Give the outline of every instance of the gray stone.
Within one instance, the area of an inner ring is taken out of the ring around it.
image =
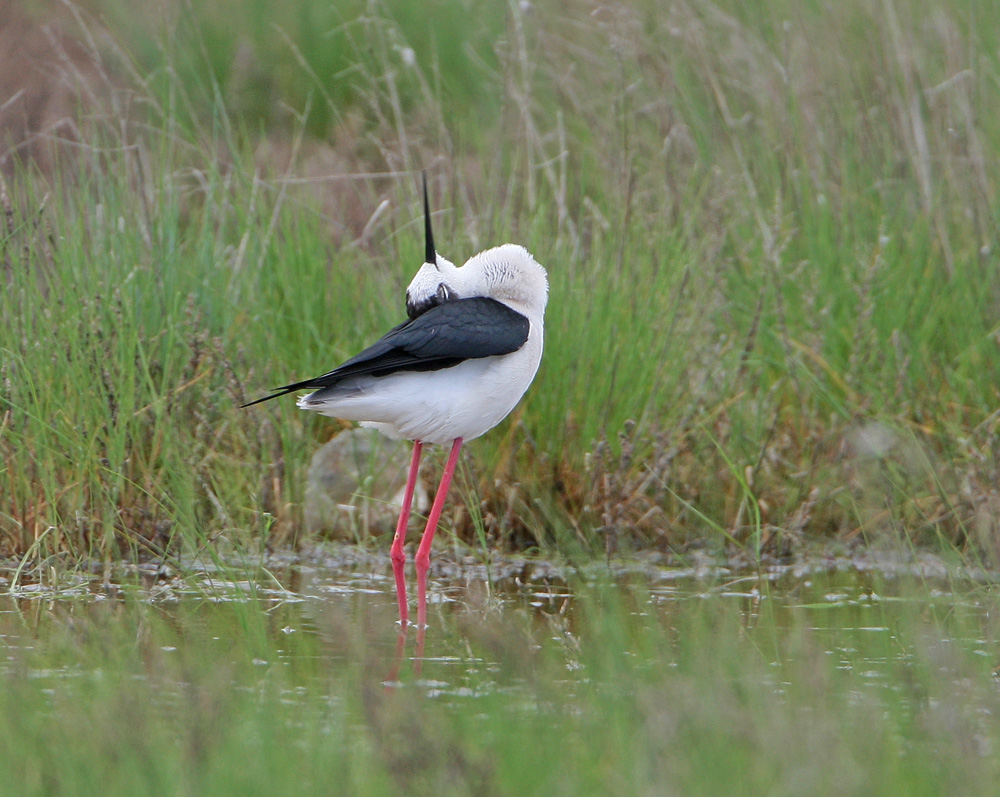
[[[306,528],[309,533],[355,540],[392,533],[401,507],[412,449],[406,441],[394,441],[373,430],[356,428],[341,433],[319,449],[313,457],[308,472],[304,511]],[[424,513],[428,506],[427,491],[418,479],[413,502],[413,512]]]

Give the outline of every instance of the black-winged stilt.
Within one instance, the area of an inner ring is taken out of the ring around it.
[[[405,557],[403,545],[424,444],[452,445],[415,559],[418,585],[418,628],[426,626],[426,580],[432,542],[463,443],[485,434],[507,416],[525,393],[539,366],[543,348],[543,319],[549,290],[545,270],[522,245],[506,244],[481,252],[458,268],[437,254],[434,246],[425,178],[424,185],[426,259],[407,290],[408,319],[359,354],[324,375],[277,388],[270,395],[244,405],[249,406],[301,389],[313,390],[296,402],[298,407],[342,419],[355,420],[395,438],[415,441],[402,507],[391,548],[401,624],[405,629],[409,617],[404,573]]]

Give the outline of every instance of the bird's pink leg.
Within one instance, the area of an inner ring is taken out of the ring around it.
[[[418,629],[425,627],[426,623],[426,582],[430,559],[430,552],[433,539],[443,508],[444,503],[456,466],[460,449],[462,445],[462,438],[456,438],[453,443],[451,451],[422,537],[415,558],[418,587]]]
[[[390,551],[394,571],[401,626],[404,631],[408,624],[408,608],[405,579],[405,553],[403,549],[419,468],[422,449],[422,441],[415,441],[408,477],[399,518]]]

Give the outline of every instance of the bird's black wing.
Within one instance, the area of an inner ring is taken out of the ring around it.
[[[249,406],[301,389],[320,389],[333,386],[348,377],[366,375],[382,377],[399,371],[426,371],[450,367],[466,360],[512,353],[523,346],[529,335],[529,322],[527,318],[509,307],[493,299],[478,297],[451,301],[433,307],[420,315],[397,326],[375,343],[337,368],[319,377],[276,388],[272,394],[245,405]]]

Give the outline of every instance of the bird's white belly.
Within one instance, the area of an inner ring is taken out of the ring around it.
[[[447,444],[460,437],[467,441],[482,435],[503,420],[517,404],[529,386],[538,368],[542,351],[541,335],[531,334],[523,347],[512,354],[468,360],[445,370],[399,372],[383,377],[365,377],[354,380],[341,391],[320,401],[310,400],[314,394],[301,397],[298,407],[334,417],[359,421],[364,425],[376,428],[391,437],[421,441],[431,444]]]

